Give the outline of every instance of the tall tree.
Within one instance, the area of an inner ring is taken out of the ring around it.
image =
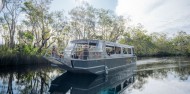
[[[57,11],[52,13],[53,17],[52,18],[53,22],[51,24],[52,32],[53,34],[51,35],[53,35],[51,39],[52,39],[52,42],[49,43],[52,44],[57,41],[57,45],[61,48],[64,48],[67,44],[70,38],[70,29],[69,25],[67,21],[67,17],[64,15],[64,11]]]
[[[5,0],[4,7],[3,11],[2,9],[3,17],[4,18],[6,25],[7,23],[9,34],[9,47],[12,48],[14,47],[15,43],[14,37],[15,37],[16,28],[19,15],[21,11],[20,11],[22,4],[22,0]]]
[[[99,14],[97,14],[98,16],[98,23],[97,28],[98,28],[97,30],[101,33],[102,37],[102,39],[111,41],[116,42],[116,40],[118,40],[124,32],[125,30],[127,20],[125,19],[123,18],[125,17],[120,16],[116,16],[113,12],[113,11],[103,9],[99,9],[97,13]]]
[[[179,52],[175,54],[178,54],[185,55],[189,53],[189,51],[190,47],[189,49],[190,45],[189,47],[190,42],[188,41],[190,41],[189,37],[186,32],[182,31],[181,31],[177,33],[176,37],[173,38],[173,44],[175,47],[176,52]]]
[[[69,14],[71,17],[71,25],[73,28],[72,30],[74,35],[76,36],[76,39],[83,39],[92,38],[95,34],[95,30],[96,18],[96,14],[95,16],[96,9],[91,6],[87,3],[84,3],[80,6],[78,6],[72,9],[69,13]]]
[[[72,9],[69,13],[71,17],[71,27],[73,27],[71,31],[73,31],[73,33],[76,37],[76,39],[100,39],[107,40],[111,41],[116,42],[120,36],[124,33],[125,29],[126,21],[122,16],[116,16],[113,12],[109,10],[101,9],[94,8],[87,3],[84,3],[80,6],[76,7]]]
[[[2,10],[3,9],[5,4],[5,0],[0,0],[0,14]]]
[[[99,30],[102,36],[101,36],[103,40],[109,40],[108,37],[108,33],[109,35],[110,29],[113,27],[111,26],[113,22],[112,17],[111,11],[110,10],[100,9],[98,11],[98,27],[97,27]]]
[[[41,52],[43,48],[44,49],[45,49],[49,47],[56,42],[57,42],[58,46],[63,47],[66,45],[69,40],[70,39],[65,37],[69,37],[70,33],[69,34],[70,30],[71,32],[69,24],[67,22],[67,18],[64,14],[64,11],[61,11],[49,12],[49,5],[51,2],[51,0],[42,0],[38,1],[30,0],[24,3],[24,7],[22,7],[22,11],[26,13],[27,15],[27,19],[23,20],[23,25],[24,23],[25,27],[30,27],[26,30],[32,33],[34,37],[34,39],[33,43],[34,47],[39,47],[38,52]]]
[[[1,32],[0,33],[3,41],[2,42],[4,41],[4,43],[1,43],[8,47],[9,46],[8,42],[9,44],[9,37],[8,26],[2,22],[0,25],[1,25],[1,30],[0,28]]]
[[[29,1],[24,3],[24,7],[22,9],[27,15],[28,19],[23,22],[28,23],[25,25],[31,26],[31,31],[34,35],[35,37],[34,46],[37,47],[35,46],[39,47],[38,52],[41,52],[42,50],[42,48],[47,47],[48,40],[52,37],[51,30],[50,26],[53,21],[52,16],[52,14],[48,12],[49,6],[51,2],[51,0],[41,0],[37,1],[33,0],[29,0]]]

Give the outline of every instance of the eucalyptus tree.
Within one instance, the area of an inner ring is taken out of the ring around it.
[[[31,46],[33,42],[34,38],[34,36],[31,31],[22,29],[25,28],[21,25],[23,24],[17,26],[18,33],[18,37],[17,37],[19,44]]]
[[[0,14],[2,10],[3,9],[5,4],[5,0],[0,0]]]
[[[134,45],[136,49],[136,53],[139,55],[148,55],[149,54],[149,50],[150,50],[152,45],[151,38],[145,33],[147,32],[140,23],[139,25],[138,23],[138,26],[132,27],[130,31],[129,32],[132,39],[132,45]]]
[[[190,56],[190,35],[188,35],[187,38],[188,42],[187,47],[187,55]]]
[[[0,25],[1,25],[1,29],[0,30],[1,30],[0,34],[2,38],[3,41],[4,39],[4,43],[1,44],[5,44],[3,45],[7,47],[9,46],[9,37],[10,39],[9,35],[8,26],[6,24],[2,23]]]
[[[180,31],[180,33],[179,31],[175,37],[174,37],[172,41],[173,41],[173,45],[175,46],[175,49],[178,53],[175,54],[188,55],[190,52],[190,39],[189,35],[185,32],[184,31]]]
[[[124,20],[123,16],[114,16],[113,20],[112,29],[111,31],[110,29],[110,32],[108,36],[108,40],[111,41],[116,42],[124,33],[126,29],[125,26],[126,28],[126,23],[127,23],[125,19]]]
[[[107,40],[115,42],[118,40],[120,36],[124,33],[125,29],[126,21],[122,16],[119,16],[115,15],[113,11],[102,9],[95,8],[90,5],[87,3],[83,3],[83,4],[72,9],[69,13],[71,19],[70,20],[70,26],[72,27],[71,30],[76,39],[98,39]]]
[[[133,44],[132,39],[132,37],[131,34],[127,31],[132,28],[129,28],[125,31],[127,32],[124,32],[122,36],[119,40],[119,43],[124,44],[132,45]]]
[[[71,19],[70,20],[70,24],[72,28],[73,26],[72,31],[73,33],[76,37],[76,39],[83,39],[90,38],[94,37],[95,33],[96,17],[96,9],[91,6],[87,3],[83,3],[83,4],[72,9],[69,13]]]
[[[10,48],[14,48],[15,42],[15,38],[14,40],[16,29],[17,24],[19,15],[21,11],[20,11],[22,4],[23,0],[4,0],[5,4],[4,2],[4,9],[2,11],[3,19],[5,23],[8,27],[9,35],[9,46]]]
[[[156,49],[155,53],[158,55],[171,55],[172,54],[174,45],[172,45],[171,39],[169,39],[167,35],[164,33],[152,33],[151,36],[153,40],[152,40],[156,47],[154,48]]]
[[[113,11],[102,9],[98,9],[97,16],[98,14],[97,30],[101,35],[101,39],[110,41],[115,42],[122,36],[120,35],[123,35],[126,29],[126,27],[125,29],[127,21],[126,18],[125,20],[123,16],[119,16],[115,15]]]
[[[30,31],[28,30],[30,32],[34,35],[32,36],[35,36],[36,42],[35,40],[34,46],[38,45],[40,44],[36,41],[41,40],[39,39],[38,28],[39,28],[38,25],[38,17],[37,16],[40,11],[38,9],[36,5],[35,7],[35,2],[31,0],[26,2],[25,1],[23,8],[22,6],[22,10],[27,16],[25,17],[27,18],[22,21],[22,22],[25,27],[29,27],[32,29]],[[26,28],[28,29],[30,28]]]
[[[152,36],[147,34],[147,30],[140,24],[136,25],[138,26],[131,27],[133,26],[127,28],[126,32],[124,32],[124,33],[120,39],[120,41],[119,42],[123,44],[133,45],[135,48],[135,53],[139,56],[147,56],[154,55],[155,53],[155,51],[156,45],[154,44]]]
[[[49,46],[55,42],[57,42],[57,44],[59,47],[60,49],[60,47],[64,48],[67,44],[70,38],[70,32],[71,32],[69,28],[70,28],[67,20],[68,20],[66,16],[64,15],[64,11],[56,11],[52,13],[53,17],[52,15],[52,22],[51,24],[52,32],[51,32],[53,36],[52,37],[51,39],[53,40],[49,43]]]
[[[22,11],[26,13],[27,17],[27,19],[23,21],[26,25],[31,27],[31,33],[35,36],[34,47],[39,47],[38,52],[41,52],[43,48],[48,46],[48,40],[54,35],[51,32],[51,24],[53,21],[52,16],[54,15],[50,13],[49,14],[48,8],[49,10],[49,6],[51,2],[51,0],[38,0],[40,1],[34,0],[30,0],[24,3],[24,7],[22,7]]]
[[[110,31],[112,27],[111,25],[113,24],[112,16],[113,16],[111,11],[110,10],[100,9],[98,11],[98,27],[97,27],[99,32],[101,35],[101,39],[106,40],[110,40],[108,38],[108,34],[110,34]]]
[[[85,22],[85,26],[84,31],[86,31],[86,38],[88,39],[89,38],[94,39],[97,32],[96,33],[96,28],[97,22],[96,24],[97,20],[97,14],[96,16],[97,9],[92,7],[93,6],[87,5],[86,14]]]

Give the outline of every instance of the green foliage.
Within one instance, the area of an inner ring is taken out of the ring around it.
[[[1,52],[0,53],[2,55],[14,55],[18,54],[25,55],[43,55],[48,47],[49,47],[53,44],[57,44],[57,46],[63,49],[67,44],[69,40],[74,39],[97,39],[110,41],[114,42],[118,41],[123,44],[134,45],[137,56],[155,56],[178,55],[190,55],[190,35],[185,32],[181,31],[177,33],[177,35],[170,38],[164,33],[157,33],[147,34],[147,32],[143,25],[139,24],[136,26],[129,26],[127,22],[131,19],[126,19],[121,16],[117,16],[114,12],[110,10],[94,8],[94,7],[87,3],[83,3],[83,4],[72,9],[69,13],[69,21],[64,14],[64,11],[49,12],[49,6],[52,0],[28,0],[24,2],[20,2],[19,0],[16,0],[15,3],[9,3],[9,5],[13,4],[14,5],[19,5],[13,12],[9,11],[4,11],[6,15],[1,15],[0,19],[2,30],[2,37],[6,44],[0,47]],[[26,19],[22,19],[21,25],[17,25],[15,22],[17,21],[17,17],[19,12],[24,12],[26,15]],[[14,17],[12,19],[11,13]],[[15,28],[9,28],[13,26]],[[19,33],[15,33],[16,30]],[[15,39],[16,36],[19,39]],[[128,28],[125,27],[128,25]],[[12,45],[15,44],[16,46]]]
[[[70,26],[73,30],[74,31],[73,34],[75,37],[75,39],[98,39],[111,41],[116,42],[119,38],[124,32],[125,30],[125,26],[126,20],[121,16],[117,16],[113,11],[109,10],[95,8],[87,3],[85,3],[82,5],[74,8],[69,12],[70,18],[71,16]]]
[[[37,48],[32,47],[34,46],[28,45],[24,45],[20,47],[22,48],[18,49],[20,50],[22,54],[27,55],[37,55]]]
[[[37,52],[37,48],[32,47],[34,46],[29,45],[25,45],[19,44],[21,45],[15,45],[17,46],[13,49],[9,49],[11,48],[4,46],[0,46],[0,51],[1,49],[0,54],[2,57],[5,56],[9,56],[24,55],[39,55]]]
[[[172,37],[173,38],[168,38],[166,34],[162,33],[153,33],[149,35],[145,33],[147,32],[141,27],[138,26],[134,28],[130,28],[124,35],[123,33],[123,38],[121,38],[119,42],[123,44],[127,44],[132,45],[136,48],[135,49],[137,56],[169,56],[184,55],[189,56],[190,54],[190,35],[186,34],[186,32],[180,31],[177,35]]]
[[[32,41],[34,38],[33,34],[30,32],[25,32],[24,35],[26,39],[27,37],[27,39]]]
[[[18,35],[18,39],[20,44],[31,45],[32,45],[32,43],[34,39],[34,35],[32,34],[33,33],[28,30],[24,31],[19,30]]]
[[[13,56],[17,54],[19,52],[15,49],[11,49],[7,46],[0,46],[0,53],[1,57],[6,56]]]

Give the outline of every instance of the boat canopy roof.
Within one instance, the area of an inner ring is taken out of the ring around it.
[[[80,40],[74,40],[70,42],[73,43],[79,43],[83,44],[84,42],[84,44],[87,43],[99,43],[101,41],[99,40],[90,40],[82,39]]]
[[[115,46],[128,48],[134,48],[134,46],[133,46],[122,44],[117,43],[113,42],[105,41],[106,45],[111,46]]]
[[[99,42],[103,43],[104,41],[106,45],[111,46],[115,46],[129,48],[134,48],[134,46],[133,46],[122,44],[117,43],[113,42],[106,41],[100,40],[92,40],[82,39],[80,40],[75,40],[71,41],[71,43],[75,43],[84,44],[98,44]]]

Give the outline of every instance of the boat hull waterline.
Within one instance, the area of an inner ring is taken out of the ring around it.
[[[109,72],[117,70],[123,70],[121,69],[131,68],[131,70],[135,70],[136,68],[136,60],[135,62],[136,57],[126,58],[121,58],[107,59],[91,60],[71,60],[71,62],[67,62],[72,64],[70,65],[66,64],[68,63],[62,62],[60,61],[62,60],[57,59],[53,59],[49,57],[43,57],[47,60],[51,62],[52,66],[56,66],[62,69],[66,70],[70,72],[76,73],[80,73],[95,74],[99,74],[106,73],[106,71]]]

